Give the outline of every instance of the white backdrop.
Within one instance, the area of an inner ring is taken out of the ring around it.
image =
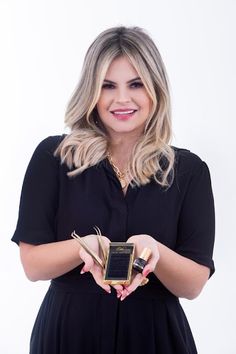
[[[165,0],[161,1],[95,0],[84,1],[74,0],[0,0],[0,64],[1,170],[1,239],[0,253],[1,289],[0,314],[0,354],[27,354],[30,332],[39,307],[49,282],[30,283],[25,277],[19,259],[18,247],[10,241],[16,223],[21,186],[25,170],[32,153],[39,141],[50,135],[60,134],[64,132],[63,118],[66,104],[78,79],[84,54],[91,42],[102,30],[115,25],[137,25],[148,30],[161,52],[171,81],[173,104],[173,115],[175,138],[173,145],[190,149],[206,161],[210,169],[215,197],[217,224],[215,255],[216,272],[199,297],[193,301],[182,301],[193,331],[200,354],[236,354],[235,323],[235,297],[236,293],[234,281],[235,227],[235,128],[236,111],[234,103],[236,76],[235,72],[236,54],[235,42],[236,22],[236,2],[232,0]]]

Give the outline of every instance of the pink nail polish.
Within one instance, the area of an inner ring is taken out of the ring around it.
[[[149,268],[148,271],[147,269],[144,273],[143,271],[143,274],[146,278],[147,276],[150,272]]]

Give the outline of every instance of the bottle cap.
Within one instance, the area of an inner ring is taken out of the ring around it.
[[[146,261],[147,261],[151,254],[151,249],[147,248],[144,248],[140,256],[138,257],[144,259]]]

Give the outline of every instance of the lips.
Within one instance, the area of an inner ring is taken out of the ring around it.
[[[132,116],[133,118],[133,116],[137,110],[136,109],[132,109],[126,108],[128,109],[119,109],[111,111],[110,111],[116,119],[122,121],[120,120],[124,121],[129,120]]]
[[[134,109],[121,109],[117,110],[114,110],[110,112],[116,115],[124,115],[131,114],[137,111]]]

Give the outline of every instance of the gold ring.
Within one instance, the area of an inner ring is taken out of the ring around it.
[[[140,286],[142,286],[146,285],[149,281],[149,279],[148,278],[144,278],[140,284]]]

